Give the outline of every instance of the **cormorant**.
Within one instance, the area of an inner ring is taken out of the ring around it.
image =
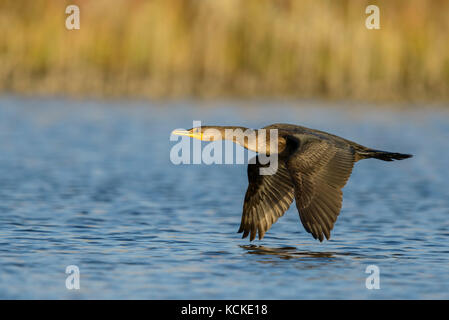
[[[254,240],[258,232],[259,239],[263,238],[266,231],[288,210],[294,198],[300,219],[306,231],[312,234],[314,238],[323,241],[324,237],[329,240],[331,231],[336,221],[342,206],[342,190],[351,174],[354,163],[360,160],[373,158],[385,161],[402,160],[413,156],[408,154],[395,153],[372,149],[329,133],[291,124],[274,124],[265,127],[263,139],[257,139],[262,130],[230,126],[208,126],[196,127],[189,130],[175,130],[172,134],[187,136],[205,141],[222,140],[230,140],[248,149],[259,153],[255,160],[248,163],[248,175],[249,185],[245,196],[241,224],[238,232],[243,234],[242,239],[250,235],[250,241]],[[278,164],[277,171],[271,175],[261,175],[259,169],[269,166],[258,161],[262,150],[267,155],[276,151],[278,158]],[[277,150],[270,147],[270,129],[277,129]],[[227,130],[231,130],[236,133],[228,137]]]

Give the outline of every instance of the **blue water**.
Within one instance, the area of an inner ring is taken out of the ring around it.
[[[416,108],[411,111],[393,111],[389,108],[355,107],[312,102],[203,102],[183,101],[165,102],[95,101],[7,97],[0,98],[0,298],[88,299],[92,298],[183,299],[344,299],[449,298],[449,113],[441,110]],[[242,165],[173,165],[170,161],[170,132],[175,128],[192,126],[192,120],[202,120],[204,124],[228,124],[258,127],[277,122],[295,123],[331,132],[375,148],[415,154],[413,159],[389,163],[370,159],[357,163],[344,192],[343,208],[329,241],[321,243],[315,240],[302,228],[294,205],[268,232],[263,240],[250,242],[236,233],[239,226],[243,197],[247,186],[246,167]],[[365,285],[367,265],[376,265],[380,271],[380,289],[368,290]],[[66,289],[66,268],[74,264],[80,269],[80,290]]]

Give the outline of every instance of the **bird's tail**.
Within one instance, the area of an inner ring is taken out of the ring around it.
[[[409,154],[395,153],[378,150],[372,149],[367,149],[365,150],[356,152],[364,159],[371,158],[373,158],[385,161],[401,160],[409,158],[410,158],[414,155]]]

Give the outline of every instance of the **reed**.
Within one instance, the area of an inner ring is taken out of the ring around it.
[[[173,97],[199,96],[203,97],[232,96],[255,97],[277,96],[375,100],[448,100],[449,93],[449,1],[440,0],[352,1],[318,0],[153,0],[71,0],[1,0],[0,5],[0,88],[1,92],[108,96]],[[78,4],[81,12],[81,29],[68,31],[65,27],[65,7],[70,4]],[[368,4],[379,5],[381,13],[381,30],[368,30],[365,26],[365,9]]]

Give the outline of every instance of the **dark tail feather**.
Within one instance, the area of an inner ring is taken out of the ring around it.
[[[367,158],[373,158],[385,161],[401,160],[405,159],[410,158],[413,156],[409,154],[393,153],[379,150],[369,149],[357,153],[361,156],[366,159]]]

